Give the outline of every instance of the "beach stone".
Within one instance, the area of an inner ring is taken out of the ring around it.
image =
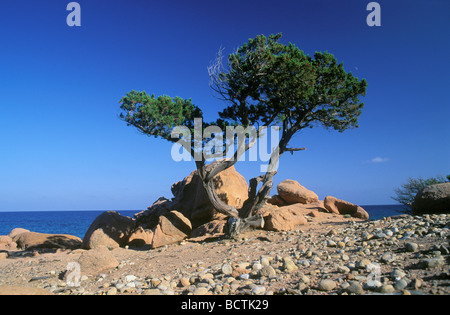
[[[180,284],[182,287],[186,287],[190,286],[191,283],[190,282],[189,278],[185,277],[182,277],[180,280]]]
[[[197,287],[194,292],[193,294],[196,295],[205,295],[209,293],[208,289],[205,287]]]
[[[385,263],[389,263],[394,262],[397,258],[395,254],[391,252],[386,252],[382,255],[381,260],[381,261]]]
[[[226,275],[231,275],[233,273],[233,269],[231,265],[229,264],[223,264],[221,268],[222,273]]]
[[[394,285],[395,290],[397,291],[401,291],[405,289],[408,285],[408,283],[405,279],[401,279],[397,281],[396,281]]]
[[[265,266],[258,272],[260,272],[260,276],[267,277],[271,278],[276,276],[276,272],[274,268],[271,266]]]
[[[297,203],[308,204],[313,202],[317,202],[319,200],[317,195],[313,191],[309,190],[301,185],[295,180],[285,180],[277,186],[278,195],[288,204],[293,204]]]
[[[437,257],[428,259],[425,259],[421,261],[420,265],[423,269],[430,268],[428,269],[436,268],[441,266],[445,263],[443,258],[441,256]]]
[[[388,285],[383,285],[379,290],[380,293],[389,294],[394,293],[396,292],[395,288],[391,285],[390,284]]]
[[[364,293],[364,290],[360,283],[356,281],[350,281],[349,285],[346,289],[347,292],[355,294],[360,294]]]
[[[391,274],[391,278],[398,281],[399,280],[405,277],[406,275],[407,274],[403,271],[399,269],[395,269]]]
[[[111,296],[115,295],[119,292],[118,291],[116,287],[112,287],[110,288],[109,288],[106,294],[106,295]]]
[[[266,288],[263,286],[255,286],[251,291],[251,295],[261,295],[265,293],[266,292]]]
[[[364,258],[360,260],[356,263],[356,268],[361,269],[367,269],[365,268],[371,264],[371,262],[369,259],[365,258]]]
[[[328,279],[324,279],[319,282],[318,289],[321,291],[330,291],[336,288],[337,285],[335,281]]]
[[[114,256],[104,245],[100,247],[83,252],[78,260],[81,268],[81,273],[85,275],[96,275],[102,272],[119,266],[119,263]]]
[[[409,242],[405,244],[405,248],[407,252],[417,252],[418,250],[418,245],[415,243]]]
[[[290,257],[284,257],[283,260],[283,269],[288,272],[292,272],[298,270],[298,268],[295,263],[294,263]]]

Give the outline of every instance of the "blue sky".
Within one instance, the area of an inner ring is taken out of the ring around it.
[[[381,6],[381,27],[369,27],[366,23],[368,0],[328,1],[323,0],[271,1],[131,1],[81,0],[81,27],[69,27],[66,23],[68,0],[7,0],[0,3],[0,211],[33,210],[109,210],[144,209],[160,196],[171,197],[170,185],[189,174],[195,167],[193,162],[174,162],[171,158],[171,145],[163,140],[145,137],[118,119],[120,98],[132,89],[192,99],[194,103],[203,109],[208,119],[213,120],[225,104],[215,98],[208,84],[207,67],[221,46],[227,54],[258,34],[283,33],[283,43],[293,42],[308,54],[326,50],[334,54],[347,70],[369,82],[360,128],[340,133],[317,128],[298,134],[291,145],[307,147],[308,151],[283,155],[274,185],[285,179],[294,179],[317,193],[322,200],[328,194],[359,204],[390,204],[393,191],[409,177],[425,177],[450,174],[450,124],[449,69],[450,42],[447,37],[450,30],[450,1],[444,0],[377,1]],[[259,175],[259,163],[238,163],[237,168],[247,179]]]

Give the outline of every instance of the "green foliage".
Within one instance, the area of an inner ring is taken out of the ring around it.
[[[172,129],[176,126],[187,126],[193,133],[194,125],[194,118],[202,118],[202,112],[197,106],[193,105],[191,99],[185,100],[179,97],[172,98],[168,96],[160,96],[156,99],[155,95],[150,96],[145,92],[139,92],[133,90],[120,100],[121,105],[120,108],[124,111],[120,114],[120,118],[125,121],[128,125],[133,125],[143,133],[150,136],[159,137],[170,141],[174,141],[171,137]]]
[[[441,183],[450,182],[450,175],[447,175],[446,180],[443,176],[439,175],[439,176],[426,179],[420,178],[415,179],[409,178],[405,183],[401,185],[401,187],[394,190],[396,196],[390,198],[406,206],[409,210],[418,192],[428,186]]]
[[[358,118],[364,105],[359,100],[360,95],[364,96],[368,83],[364,80],[360,80],[344,70],[342,63],[338,63],[333,54],[317,52],[313,57],[308,56],[292,43],[286,45],[279,43],[282,34],[266,37],[262,35],[250,40],[228,58],[228,63],[226,67],[220,66],[212,67],[215,71],[212,78],[212,87],[230,105],[219,114],[221,119],[245,125],[254,124],[270,125],[279,124],[285,129],[294,128],[298,130],[320,124],[327,128],[331,128],[341,132],[349,128],[357,127]]]

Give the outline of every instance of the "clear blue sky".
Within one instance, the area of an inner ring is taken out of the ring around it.
[[[120,98],[132,89],[192,99],[212,121],[224,105],[214,97],[208,85],[207,67],[221,46],[229,53],[256,35],[282,32],[284,43],[293,42],[308,54],[326,50],[334,54],[347,70],[369,82],[359,129],[339,133],[316,128],[295,136],[292,146],[306,146],[308,151],[284,155],[274,183],[290,178],[315,191],[322,200],[328,194],[362,205],[392,203],[393,190],[410,177],[427,177],[450,173],[450,73],[450,18],[450,0],[380,1],[382,27],[369,27],[366,23],[368,0],[186,1],[81,0],[81,27],[68,27],[66,23],[68,0],[5,0],[0,5],[0,210],[109,210],[144,209],[160,196],[171,197],[170,186],[191,172],[195,166],[193,162],[173,162],[170,155],[171,145],[163,140],[145,137],[118,119]],[[258,175],[259,166],[246,163],[236,167],[248,179]]]

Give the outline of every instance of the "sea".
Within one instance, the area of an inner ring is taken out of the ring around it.
[[[90,226],[97,216],[105,211],[28,211],[26,212],[0,212],[0,235],[7,235],[15,228],[23,228],[34,232],[54,234],[67,234],[76,236],[82,239]],[[404,213],[405,209],[402,205],[367,205],[362,207],[369,213],[370,220],[376,220]],[[125,210],[123,211],[118,211],[121,215],[131,217],[142,210]]]

